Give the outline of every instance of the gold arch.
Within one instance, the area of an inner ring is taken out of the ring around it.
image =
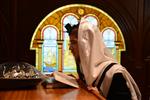
[[[41,32],[44,26],[50,25],[54,25],[58,30],[58,47],[59,51],[58,54],[61,55],[62,51],[63,38],[62,37],[62,18],[68,13],[72,13],[76,15],[79,21],[80,20],[82,16],[83,17],[87,15],[91,15],[96,16],[96,17],[98,20],[100,25],[99,26],[100,30],[102,30],[106,28],[107,27],[111,27],[115,30],[117,35],[115,43],[116,43],[117,49],[117,53],[120,55],[119,60],[121,56],[121,51],[125,51],[125,44],[123,36],[121,31],[119,27],[115,21],[106,13],[100,9],[90,5],[82,4],[70,4],[72,5],[67,5],[59,8],[53,11],[46,16],[39,24],[34,32],[30,45],[30,49],[32,50],[36,50],[36,66],[40,71],[41,67],[41,61],[42,57],[41,46],[43,42],[43,39],[39,36],[41,36]],[[59,60],[59,67],[62,67],[62,62],[60,57]],[[61,71],[62,69],[63,68],[58,69]]]

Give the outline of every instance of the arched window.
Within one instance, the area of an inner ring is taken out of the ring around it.
[[[103,35],[103,39],[106,46],[111,50],[113,55],[114,55],[115,58],[116,56],[116,52],[115,39],[115,34],[114,30],[110,28],[106,28],[102,33]]]
[[[69,13],[69,14],[64,15],[63,22],[62,20],[63,26],[63,34],[64,32],[63,39],[64,40],[63,47],[64,54],[63,57],[63,71],[66,72],[75,72],[76,70],[76,64],[73,56],[70,50],[69,49],[69,44],[68,46],[69,42],[69,37],[67,32],[65,31],[67,31],[65,27],[65,25],[69,23],[73,26],[73,25],[77,25],[79,23],[77,19],[77,16],[73,14]],[[98,25],[98,21],[97,20],[94,16],[90,15],[85,15],[87,16],[84,16],[86,20],[90,22],[90,23],[94,25]]]
[[[57,32],[55,28],[51,26],[46,26],[43,30],[43,35],[42,33],[43,37],[42,53],[42,67],[43,67],[42,69],[43,73],[47,73],[52,72],[58,69],[58,64],[57,66],[58,62],[58,59],[57,50],[58,52],[57,47],[57,40],[56,42],[57,38]]]

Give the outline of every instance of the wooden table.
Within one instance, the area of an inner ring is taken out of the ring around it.
[[[40,84],[36,89],[32,89],[18,90],[9,90],[5,91],[0,90],[0,100],[99,100],[99,98],[97,96],[83,88],[75,89],[77,88],[56,89],[44,89]]]

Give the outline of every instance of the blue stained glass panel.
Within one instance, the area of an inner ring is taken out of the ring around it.
[[[58,54],[57,50],[58,52],[57,47],[57,43],[56,38],[57,40],[56,36],[57,38],[57,33],[56,29],[55,29],[52,27],[48,27],[43,31],[44,33],[43,32],[44,36],[44,39],[42,47],[42,72],[45,73],[50,73],[56,70],[58,70],[58,57],[56,56],[58,56],[57,52]]]

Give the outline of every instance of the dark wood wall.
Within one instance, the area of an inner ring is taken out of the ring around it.
[[[122,53],[122,65],[124,65],[131,74],[139,86],[143,96],[144,100],[148,100],[148,96],[150,96],[150,42],[149,44],[150,36],[150,0],[0,0],[0,63],[11,61],[25,61],[31,64],[35,65],[35,51],[32,51],[29,49],[32,36],[36,28],[42,19],[51,12],[56,9],[60,7],[68,4],[81,3],[92,5],[97,7],[103,10],[109,14],[117,23],[121,29],[122,32],[125,39],[126,47],[126,51]]]

